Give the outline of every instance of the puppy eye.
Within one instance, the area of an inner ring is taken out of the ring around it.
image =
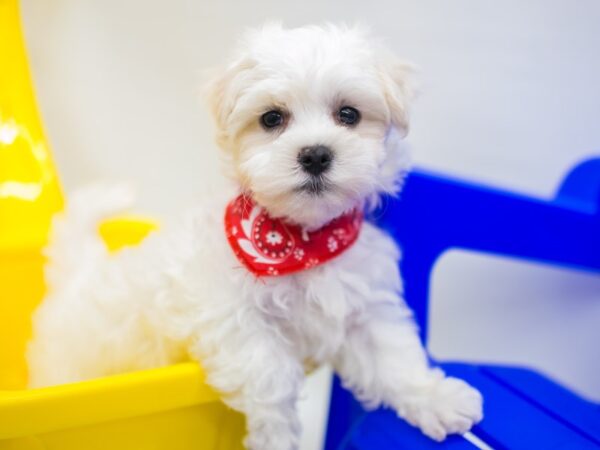
[[[359,111],[352,107],[344,106],[339,110],[337,114],[337,118],[339,122],[345,125],[354,125],[358,123],[360,119],[360,115]]]
[[[275,128],[283,124],[284,120],[284,116],[280,111],[276,110],[272,110],[267,112],[262,115],[260,120],[262,125],[266,128],[269,129]]]

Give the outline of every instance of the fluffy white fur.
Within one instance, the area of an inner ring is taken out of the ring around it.
[[[435,440],[443,440],[448,433],[463,433],[482,417],[482,398],[474,388],[429,366],[411,314],[401,296],[401,279],[398,270],[399,251],[392,240],[376,227],[366,223],[356,244],[337,258],[321,266],[292,275],[257,279],[239,264],[225,239],[222,219],[225,203],[236,194],[223,192],[187,215],[177,226],[150,236],[142,245],[110,256],[95,232],[98,221],[131,205],[129,192],[113,188],[95,188],[72,196],[66,214],[55,221],[53,239],[48,251],[51,262],[47,269],[49,293],[34,317],[34,337],[28,353],[32,386],[66,383],[116,373],[165,365],[190,358],[201,362],[208,374],[208,383],[222,393],[225,403],[247,415],[247,447],[254,450],[287,450],[297,448],[300,428],[295,404],[308,366],[331,363],[353,393],[371,408],[384,403]],[[232,178],[274,216],[284,217],[309,229],[316,229],[350,208],[372,204],[381,193],[396,191],[398,175],[407,169],[407,152],[400,139],[408,130],[408,105],[412,95],[409,66],[397,60],[360,29],[330,26],[292,29],[271,25],[246,34],[232,63],[217,76],[211,87],[211,101],[218,128],[218,142],[226,154]],[[308,177],[298,166],[297,155],[303,146],[328,145],[336,155],[326,176],[328,188],[321,196],[296,190]],[[268,132],[259,123],[261,114],[276,107],[286,114],[286,125]],[[346,104],[360,111],[362,119],[354,128],[338,124],[335,113]]]

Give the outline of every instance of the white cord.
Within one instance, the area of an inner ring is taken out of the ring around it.
[[[494,450],[493,448],[478,437],[471,432],[469,431],[462,435],[463,437],[476,447],[481,450]]]

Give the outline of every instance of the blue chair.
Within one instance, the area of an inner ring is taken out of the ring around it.
[[[388,198],[372,218],[393,236],[403,249],[402,273],[404,277],[406,301],[413,309],[421,329],[422,339],[426,343],[429,287],[430,274],[437,259],[448,249],[455,248],[491,253],[600,273],[600,159],[592,159],[577,165],[565,178],[554,200],[546,201],[476,185],[435,175],[422,170],[416,170],[409,176],[400,198]],[[481,391],[485,400],[485,419],[471,431],[489,447],[479,444],[479,448],[510,449],[600,449],[600,405],[586,401],[565,388],[532,370],[522,368],[456,363],[439,363],[448,374],[465,379]],[[325,450],[448,449],[472,449],[477,447],[465,437],[454,435],[441,444],[430,440],[385,408],[366,413],[336,377],[334,381]]]

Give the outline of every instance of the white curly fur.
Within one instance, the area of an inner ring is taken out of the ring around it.
[[[297,448],[300,430],[296,404],[306,365],[331,363],[349,388],[370,408],[385,403],[433,439],[442,440],[449,433],[463,433],[483,417],[480,393],[460,380],[445,377],[439,369],[430,368],[410,312],[401,297],[401,280],[398,270],[399,251],[390,237],[366,222],[357,241],[347,252],[321,266],[292,275],[257,279],[239,264],[225,239],[222,218],[225,204],[236,192],[221,192],[187,213],[177,225],[152,235],[140,246],[109,255],[95,232],[97,221],[130,205],[131,197],[126,189],[104,187],[84,191],[71,198],[66,214],[55,219],[47,273],[50,292],[34,316],[34,337],[28,351],[32,387],[65,383],[122,372],[165,365],[191,358],[200,362],[208,373],[208,383],[222,393],[225,403],[247,415],[247,447],[254,450],[288,450]],[[396,191],[398,175],[407,169],[407,151],[400,138],[408,129],[408,105],[412,94],[409,66],[395,59],[361,29],[328,25],[287,30],[278,25],[270,25],[246,34],[233,61],[213,82],[210,93],[218,128],[218,141],[225,151],[233,179],[274,216],[282,216],[307,228],[317,228],[352,207],[373,203],[380,193]],[[296,163],[299,149],[314,144],[329,145],[336,155],[327,177],[331,188],[319,196],[294,189],[307,179]],[[287,114],[287,123],[281,130],[266,132],[259,124],[260,115],[276,106]],[[359,109],[363,118],[356,127],[340,126],[334,114],[344,104]]]

